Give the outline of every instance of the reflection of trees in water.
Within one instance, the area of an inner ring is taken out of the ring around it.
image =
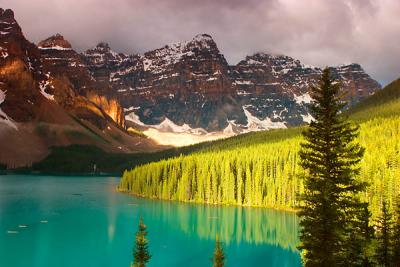
[[[227,244],[245,242],[253,244],[266,244],[273,245],[292,250],[296,250],[296,246],[299,244],[298,233],[299,231],[298,218],[294,213],[277,211],[272,209],[223,206],[215,206],[196,204],[192,205],[188,204],[180,204],[169,202],[161,202],[155,201],[154,204],[159,207],[151,210],[158,213],[153,215],[161,218],[159,219],[167,221],[172,228],[176,226],[188,236],[198,236],[201,238],[214,240],[218,233],[221,241]],[[159,205],[162,205],[161,210]]]

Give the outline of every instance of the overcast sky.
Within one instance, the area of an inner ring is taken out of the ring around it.
[[[32,41],[37,42],[55,33],[60,33],[70,41],[76,50],[81,51],[93,46],[100,41],[107,41],[116,52],[141,53],[175,42],[189,40],[199,33],[208,33],[212,36],[230,64],[235,64],[247,55],[260,51],[283,54],[297,58],[306,64],[323,66],[354,62],[360,63],[369,74],[383,84],[400,77],[400,0],[0,0],[0,7],[5,8],[12,8],[27,38]]]

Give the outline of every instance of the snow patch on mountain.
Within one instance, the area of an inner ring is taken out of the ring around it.
[[[148,71],[150,69],[152,62],[152,60],[145,58],[143,61],[143,67],[144,71]]]
[[[228,119],[228,125],[223,131],[223,133],[228,134],[234,134],[234,132],[233,125],[234,125],[233,121],[229,121]]]
[[[247,130],[250,131],[256,131],[273,129],[286,128],[288,128],[287,127],[284,122],[274,122],[269,118],[268,117],[263,120],[261,120],[255,116],[252,115],[246,108],[247,107],[243,107],[243,110],[246,116],[247,120]]]
[[[125,115],[125,119],[126,121],[130,121],[136,124],[141,126],[145,126],[146,125],[142,122],[140,120],[139,116],[134,113],[135,112],[130,112],[129,114]]]
[[[164,132],[183,133],[187,133],[199,135],[208,133],[203,129],[201,128],[191,128],[188,124],[178,125],[174,123],[174,122],[167,118],[165,118],[160,124],[156,125],[150,125],[150,127],[159,130],[160,132]]]
[[[232,83],[235,85],[253,85],[253,82],[246,80],[236,80]]]
[[[49,100],[50,100],[54,101],[55,99],[54,100],[54,95],[52,95],[46,92],[46,90],[48,87],[52,87],[52,85],[51,85],[48,77],[47,79],[40,82],[39,85],[40,90],[41,94]]]
[[[177,147],[186,146],[202,142],[211,141],[225,138],[233,136],[233,134],[227,134],[219,132],[204,134],[199,135],[199,134],[184,133],[162,132],[158,130],[153,128],[149,128],[149,129],[143,132],[147,136],[161,145],[166,145],[173,146]]]
[[[9,56],[8,52],[6,48],[0,47],[0,56],[4,59],[8,57]]]
[[[305,103],[306,104],[310,104],[312,100],[312,99],[309,93],[306,93],[302,95],[294,95],[294,98],[297,104],[301,104]]]
[[[0,123],[6,124],[8,126],[15,129],[15,130],[19,130],[18,129],[16,125],[10,117],[0,108]],[[1,89],[0,92],[0,106],[5,101],[6,95]]]
[[[167,118],[164,119],[160,124],[150,125],[146,124],[141,121],[139,117],[139,116],[133,111],[138,109],[141,107],[131,107],[127,109],[124,109],[126,113],[125,118],[125,120],[130,121],[138,125],[143,126],[154,129],[160,132],[171,133],[188,133],[192,134],[199,135],[207,134],[207,131],[202,128],[193,128],[188,125],[189,124],[178,125],[174,123],[174,122]]]
[[[301,116],[304,122],[309,123],[311,123],[312,119],[313,121],[314,119],[312,115],[308,113],[309,114],[305,115],[301,114]]]
[[[72,48],[68,48],[57,45],[50,47],[43,47],[39,46],[38,48],[42,50],[69,50],[67,51],[72,50]]]

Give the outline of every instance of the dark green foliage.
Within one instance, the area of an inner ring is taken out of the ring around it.
[[[225,257],[221,242],[220,241],[218,235],[216,238],[216,243],[213,258],[213,267],[223,267],[225,263],[226,258]]]
[[[139,224],[138,231],[136,234],[135,242],[135,246],[133,250],[134,263],[133,267],[145,267],[149,260],[150,260],[151,256],[148,251],[148,241],[146,237],[147,235],[146,226],[143,222],[142,218],[141,217]]]
[[[368,204],[364,203],[362,208],[359,219],[360,225],[359,231],[360,235],[360,242],[362,249],[362,255],[361,260],[362,258],[362,262],[361,266],[366,267],[373,266],[372,255],[373,257],[373,248],[372,243],[375,236],[374,229],[372,225],[371,224],[371,217],[372,215],[368,208]],[[349,257],[353,256],[350,253]]]
[[[356,177],[359,172],[358,165],[365,151],[354,141],[358,134],[358,127],[352,125],[343,118],[340,113],[345,104],[340,102],[339,93],[340,86],[331,79],[329,70],[325,69],[318,86],[312,88],[312,95],[314,102],[310,106],[314,120],[303,134],[305,141],[301,144],[300,159],[300,165],[307,171],[304,182],[305,191],[302,197],[303,202],[299,214],[301,220],[300,224],[302,228],[300,236],[301,242],[300,248],[303,252],[303,259],[305,266],[337,266],[347,262],[347,255],[346,246],[348,242],[348,236],[353,229],[353,221],[354,212],[361,205],[354,195],[365,188],[364,184],[357,181]]]
[[[393,225],[393,237],[392,241],[393,249],[393,262],[394,266],[399,267],[400,267],[400,197],[397,197],[397,200],[395,212],[395,219]]]
[[[72,146],[58,147],[52,147],[50,155],[40,162],[33,164],[31,171],[38,173],[76,174],[92,174],[94,164],[96,164],[98,173],[121,175],[124,170],[150,162],[172,157],[191,152],[189,148],[186,150],[172,149],[151,153],[137,153],[133,154],[119,153],[108,153],[97,147],[88,145],[70,145]],[[197,149],[195,146],[193,150]]]
[[[7,165],[5,164],[0,163],[0,172],[2,170],[6,170],[7,169]]]
[[[244,134],[220,141],[206,142],[185,147],[167,149],[162,151],[150,153],[136,153],[132,154],[120,153],[108,153],[97,147],[89,145],[74,145],[51,148],[51,153],[44,159],[38,163],[34,163],[30,171],[37,173],[62,174],[91,174],[93,171],[93,165],[96,164],[98,171],[103,173],[121,175],[124,170],[151,162],[199,152],[226,150],[233,147],[246,146],[257,144],[262,144],[267,139],[272,142],[286,139],[295,136],[300,132],[299,128],[282,130],[274,130],[267,132],[260,132]]]
[[[373,255],[373,251],[372,242],[374,238],[374,229],[370,222],[371,218],[371,213],[368,208],[368,203],[362,203],[358,208],[354,210],[353,215],[351,230],[348,237],[346,248],[347,255],[346,256],[348,266],[364,266],[362,267],[374,266],[372,259]]]
[[[380,267],[381,266],[387,267],[391,266],[392,254],[391,244],[392,232],[392,216],[387,207],[386,201],[383,201],[382,206],[382,215],[378,219],[377,224],[376,222],[377,228],[377,237],[376,260]]]

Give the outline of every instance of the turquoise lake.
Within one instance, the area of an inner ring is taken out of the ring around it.
[[[295,249],[298,242],[298,219],[295,214],[267,209],[201,205],[141,199],[122,194],[114,190],[120,178],[104,177],[62,177],[40,176],[6,175],[0,177],[0,266],[5,267],[64,267],[130,266],[135,235],[140,216],[148,227],[149,250],[152,255],[148,267],[199,267],[210,266],[217,233],[222,241],[226,254],[228,267],[252,267],[267,266],[272,267],[301,266],[299,252]]]

